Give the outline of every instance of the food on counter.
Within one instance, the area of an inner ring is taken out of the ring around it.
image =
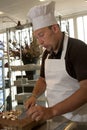
[[[15,111],[11,110],[13,111],[7,111],[0,113],[0,118],[4,119],[17,120],[19,115],[23,112],[20,110],[13,110]]]

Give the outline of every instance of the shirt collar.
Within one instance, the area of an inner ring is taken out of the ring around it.
[[[52,51],[51,50],[50,55],[56,55],[61,52],[62,52],[63,44],[65,33],[66,32],[61,32],[63,33],[63,37],[60,44],[60,48],[59,48],[57,53],[56,53]]]

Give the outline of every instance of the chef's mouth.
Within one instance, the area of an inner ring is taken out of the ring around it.
[[[49,49],[49,46],[43,45],[44,48]]]
[[[44,45],[40,45],[40,47],[42,47],[48,50],[49,51],[53,50],[52,49],[50,46]]]

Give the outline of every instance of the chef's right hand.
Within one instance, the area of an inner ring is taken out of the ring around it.
[[[32,96],[27,99],[24,104],[26,110],[30,108],[30,107],[35,105],[36,104],[36,100],[37,100],[35,96],[32,95]]]

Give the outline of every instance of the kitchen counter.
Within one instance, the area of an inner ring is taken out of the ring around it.
[[[66,119],[61,117],[58,117],[54,118],[45,122],[41,125],[34,128],[31,130],[77,130],[77,126],[76,123],[70,122],[71,121],[66,122]],[[63,124],[61,126],[61,122],[62,120]],[[67,126],[68,126],[68,127],[67,128]]]
[[[55,117],[55,118],[48,120],[44,122],[43,121],[35,122],[33,121],[29,118],[25,118],[21,120],[17,120],[5,119],[0,118],[0,123],[3,129],[3,130],[7,129],[12,130],[78,130],[74,128],[76,128],[76,123],[70,121],[65,119],[64,117]]]
[[[56,128],[58,124],[53,122],[52,120],[49,120],[47,121],[41,125],[34,128],[31,130],[55,130],[55,128]]]

